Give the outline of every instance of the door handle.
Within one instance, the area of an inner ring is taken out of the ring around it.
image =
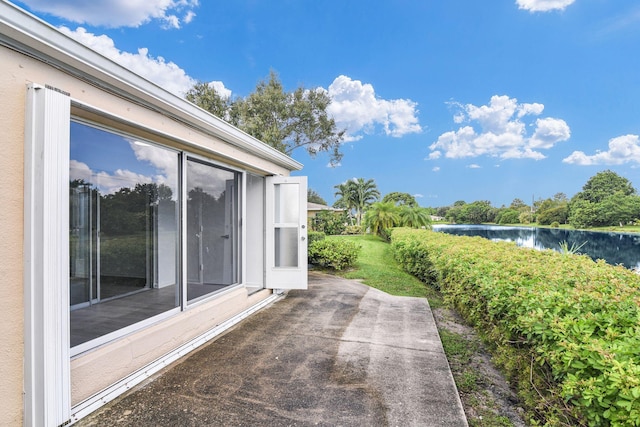
[[[229,239],[230,237],[229,233],[228,235],[227,233],[226,235],[219,236],[222,238]]]

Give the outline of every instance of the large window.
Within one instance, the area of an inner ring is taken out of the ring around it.
[[[92,346],[90,342],[161,314],[197,301],[239,282],[240,250],[239,226],[241,173],[144,140],[78,122],[71,123],[69,176],[70,266],[70,315],[71,347],[79,351]],[[180,250],[182,238],[186,241],[184,257]],[[185,183],[180,183],[184,169]],[[183,269],[180,259],[186,260]]]
[[[71,343],[73,347],[180,306],[180,299],[178,258],[179,228],[179,153],[144,141],[72,121],[70,144],[70,216],[70,267]]]

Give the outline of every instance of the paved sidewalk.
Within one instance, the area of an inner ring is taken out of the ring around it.
[[[230,331],[157,376],[79,422],[77,426],[383,426],[465,427],[467,423],[427,299],[392,296],[356,282],[318,273],[312,271],[309,275],[309,291],[289,291],[286,297],[247,319]]]

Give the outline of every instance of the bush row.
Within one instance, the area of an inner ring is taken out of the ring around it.
[[[331,239],[319,238],[319,236],[314,236],[313,243],[310,238],[308,249],[308,262],[314,265],[335,270],[342,270],[352,266],[357,260],[360,248],[356,243],[342,239]]]
[[[436,283],[447,300],[494,345],[495,360],[504,370],[517,388],[534,425],[640,426],[640,276],[619,266],[614,266],[582,256],[520,248],[511,243],[490,241],[479,237],[462,237],[422,230],[397,229],[393,232],[392,243],[397,259],[405,269],[424,280]]]

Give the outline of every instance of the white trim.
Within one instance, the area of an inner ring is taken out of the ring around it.
[[[69,95],[52,88],[32,84],[27,87],[27,104],[25,138],[25,239],[24,268],[25,314],[25,406],[24,425],[58,426],[68,422],[70,415],[69,292],[68,286],[69,268],[68,256],[69,238],[69,158],[70,102]]]
[[[290,170],[302,170],[302,164],[182,98],[149,81],[62,33],[52,26],[14,5],[0,0],[0,44],[4,44],[36,59],[47,63],[86,82],[171,118],[206,134],[215,136],[245,151],[261,157]]]
[[[267,298],[254,305],[249,308],[181,346],[116,383],[73,407],[71,411],[71,423],[73,424],[155,374],[177,360],[210,341],[228,330],[256,312],[279,299],[280,295],[274,293]]]

